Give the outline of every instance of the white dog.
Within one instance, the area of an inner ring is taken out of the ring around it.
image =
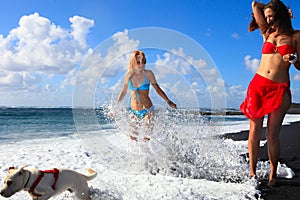
[[[33,200],[46,200],[66,190],[72,192],[74,191],[77,197],[82,200],[89,200],[89,190],[87,182],[88,181],[96,177],[97,173],[91,169],[88,168],[89,176],[84,175],[74,171],[66,169],[40,170],[35,168],[29,169],[24,169],[25,166],[23,166],[18,169],[11,167],[8,172],[8,176],[5,178],[3,187],[1,190],[1,195],[7,198],[22,190],[28,191],[31,196]]]

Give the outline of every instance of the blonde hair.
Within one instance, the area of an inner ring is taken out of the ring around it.
[[[146,60],[145,55],[143,51],[135,50],[131,53],[130,57],[130,61],[129,63],[128,70],[129,70],[133,69],[134,65],[137,65],[135,64],[139,61],[141,61],[136,58],[139,56],[143,57],[142,58],[142,64],[144,65],[146,64]]]

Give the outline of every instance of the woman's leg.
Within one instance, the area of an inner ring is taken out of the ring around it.
[[[136,141],[143,137],[144,139],[142,140],[147,141],[151,140],[150,139],[149,136],[152,133],[154,124],[154,109],[152,106],[148,111],[148,109],[137,111],[132,112],[131,115],[129,122],[131,128],[131,132],[130,139]],[[146,113],[143,112],[146,111]]]
[[[267,132],[268,154],[270,162],[270,174],[268,186],[272,186],[275,184],[278,162],[280,155],[280,138],[279,140],[280,129],[282,125],[283,120],[286,113],[289,108],[291,99],[287,93],[285,93],[282,100],[282,103],[278,109],[269,114],[268,118],[267,131]]]
[[[150,135],[152,135],[154,126],[155,114],[154,106],[152,105],[151,107],[147,109],[148,111],[145,117],[144,118],[144,141],[149,141],[150,139]]]
[[[144,133],[145,133],[144,137],[144,141],[149,141],[150,139],[149,135],[151,135],[153,131],[154,123],[154,117],[155,119],[154,111],[150,111],[150,109],[144,119],[144,124],[145,128]]]
[[[258,155],[260,146],[260,141],[262,133],[263,120],[263,116],[262,118],[256,119],[250,119],[250,128],[248,140],[248,148],[250,164],[250,175],[251,177],[256,176],[256,167],[258,159]]]
[[[139,120],[137,116],[136,116],[132,113],[131,112],[129,119],[129,126],[131,134],[129,135],[130,139],[134,141],[138,141],[139,133],[140,125],[141,127]]]

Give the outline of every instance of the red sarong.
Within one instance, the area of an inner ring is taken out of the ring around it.
[[[247,91],[247,95],[244,101],[240,106],[240,109],[244,114],[247,118],[251,119],[260,118],[270,113],[279,108],[281,104],[284,93],[287,92],[290,97],[291,97],[290,87],[289,82],[279,83],[275,82],[264,77],[258,74],[256,74],[250,83]]]

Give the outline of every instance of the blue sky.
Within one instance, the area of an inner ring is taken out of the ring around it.
[[[201,0],[160,1],[156,0],[145,1],[129,0],[112,1],[96,0],[48,0],[44,1],[36,0],[6,0],[1,2],[0,13],[0,86],[0,106],[72,106],[75,81],[78,74],[87,72],[91,77],[94,71],[84,71],[81,65],[87,55],[106,40],[119,41],[122,45],[139,48],[140,41],[130,36],[132,30],[147,27],[156,27],[174,31],[184,35],[202,46],[213,61],[218,72],[218,80],[224,85],[226,100],[226,106],[238,108],[245,95],[247,86],[253,75],[259,61],[262,41],[259,31],[250,33],[246,30],[251,19],[251,0],[242,0],[221,1]],[[119,84],[128,62],[124,58],[122,70],[114,73],[115,77],[99,77],[96,73],[94,80],[98,78],[97,88],[117,88],[111,84]],[[149,60],[153,63],[153,68],[159,63],[166,65],[173,63],[179,53],[188,57],[190,56],[185,49],[173,49],[173,60],[166,62],[168,54],[153,55]],[[292,66],[290,71],[291,75],[291,86],[294,102],[300,102],[300,73]],[[297,1],[285,0],[286,5],[290,5],[296,18],[292,19],[294,29],[300,29],[300,8]],[[173,91],[179,91],[167,85],[164,89],[177,99],[177,103],[183,107],[185,101]],[[96,102],[102,91],[94,94]],[[200,61],[201,58],[192,57],[193,62]],[[201,95],[206,90],[205,86],[201,86]],[[170,82],[175,85],[176,75]],[[192,85],[197,84],[187,81]],[[96,88],[90,88],[95,92]],[[201,100],[197,104],[202,105]],[[160,79],[167,82],[167,79]],[[108,85],[109,81],[114,82]],[[115,40],[111,38],[119,37]],[[206,74],[202,76],[211,76]]]

